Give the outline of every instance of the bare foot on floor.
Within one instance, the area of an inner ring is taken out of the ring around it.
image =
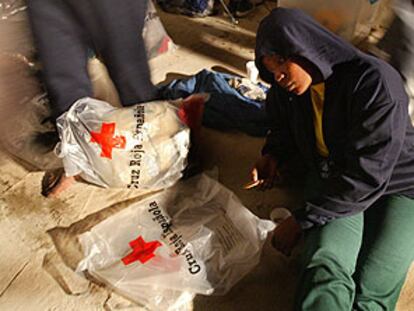
[[[67,189],[76,182],[76,177],[73,176],[69,177],[65,176],[64,168],[60,168],[55,170],[47,171],[45,173],[42,180],[41,190],[41,194],[46,197],[58,197],[60,193],[61,193]]]

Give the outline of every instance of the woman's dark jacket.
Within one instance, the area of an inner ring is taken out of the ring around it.
[[[273,121],[263,152],[272,154],[281,162],[290,158],[292,154],[299,153],[310,166],[317,167],[319,160],[315,147],[312,104],[309,90],[301,96],[297,96],[284,90],[275,83],[272,75],[262,64],[262,57],[273,53],[286,57],[294,55],[302,57],[313,63],[319,70],[323,77],[325,85],[325,97],[322,123],[324,139],[329,152],[328,162],[332,164],[330,176],[323,181],[323,190],[319,196],[307,202],[298,219],[303,228],[324,224],[336,218],[355,214],[365,210],[383,195],[394,194],[404,195],[414,198],[414,132],[408,113],[408,100],[401,77],[389,64],[361,52],[337,36],[326,30],[311,18],[299,10],[278,8],[272,11],[261,23],[257,34],[256,51],[256,64],[263,79],[273,85],[268,95],[267,108]]]

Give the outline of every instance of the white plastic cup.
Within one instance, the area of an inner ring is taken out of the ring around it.
[[[248,61],[246,64],[246,69],[247,75],[250,81],[254,83],[258,83],[259,72],[256,66],[254,61]]]

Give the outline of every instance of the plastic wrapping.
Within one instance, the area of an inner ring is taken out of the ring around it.
[[[378,43],[375,48],[370,47],[370,52],[387,61],[397,69],[401,74],[405,82],[405,87],[410,99],[409,108],[409,112],[412,120],[414,121],[414,3],[409,0],[396,0],[390,5],[384,7],[385,15],[390,15],[391,11],[394,17],[390,25],[387,25],[387,30],[385,34]]]
[[[414,80],[414,4],[408,0],[399,0],[394,3],[393,8],[396,15],[395,19],[389,29],[389,33],[385,34],[386,40],[381,44],[391,56],[390,63],[398,69],[406,80],[410,82],[408,86],[410,93],[413,94],[414,87],[411,85]],[[399,40],[395,40],[397,36]]]
[[[0,129],[8,134],[1,137],[0,141],[8,152],[37,168],[43,170],[61,167],[61,161],[55,156],[53,152],[49,152],[53,145],[46,148],[36,141],[38,134],[47,132],[52,133],[55,127],[49,122],[44,122],[50,115],[48,100],[38,80],[38,73],[33,62],[35,50],[27,12],[26,2],[21,0],[0,0]],[[151,1],[149,5],[144,28],[144,39],[149,57],[150,58],[169,50],[175,46],[166,33]],[[106,71],[105,67],[94,58],[89,63],[89,71],[94,89],[94,96],[107,101],[114,105],[119,105],[119,98],[115,88]]]
[[[107,102],[116,107],[122,107],[118,92],[113,82],[110,77],[106,67],[98,58],[94,57],[88,61],[88,72],[93,88],[94,98]]]
[[[0,121],[0,130],[8,134],[0,137],[0,142],[8,152],[24,161],[37,169],[53,169],[61,166],[61,161],[52,153],[53,146],[48,149],[37,142],[37,135],[53,131],[53,125],[46,121],[50,114],[47,97],[46,97],[36,74],[37,74],[33,61],[35,51],[27,14],[25,1],[0,0]]]
[[[0,0],[0,52],[31,59],[35,50],[34,47],[32,35],[26,10],[26,6],[23,1],[15,0],[17,1],[10,1]]]
[[[151,0],[149,0],[148,3],[147,13],[145,18],[145,22],[143,30],[143,36],[146,47],[147,55],[149,59],[153,58],[159,55],[176,49],[176,47],[171,38],[168,36],[155,8]]]
[[[48,98],[41,86],[35,66],[25,56],[18,54],[0,53],[0,129],[8,133],[0,138],[0,143],[10,153],[38,169],[44,170],[57,168],[62,166],[61,160],[53,153],[53,145],[47,150],[36,141],[37,134],[46,133],[51,133],[56,130],[50,118],[51,113]],[[89,61],[89,71],[94,88],[94,95],[109,102],[114,105],[120,106],[119,99],[115,88],[104,67],[96,58]]]
[[[88,98],[83,98],[74,103],[68,112],[59,117],[57,121],[59,136],[61,141],[57,147],[57,154],[62,158],[66,174],[72,176],[80,174],[82,178],[90,182],[104,187],[148,189],[156,189],[170,186],[179,179],[185,166],[190,143],[190,130],[181,120],[178,114],[179,109],[166,101],[158,101],[121,108],[115,108],[105,102]]]
[[[198,175],[132,205],[97,225],[79,237],[85,257],[78,265],[78,271],[86,271],[95,278],[106,283],[136,302],[141,303],[154,310],[170,310],[169,306],[180,304],[191,298],[193,294],[224,294],[259,262],[262,247],[269,231],[273,230],[275,226],[273,222],[259,219],[243,206],[234,194],[216,181],[204,175]]]
[[[414,5],[412,1],[404,0],[397,0],[394,4],[394,11],[403,24],[398,42],[394,52],[394,57],[398,57],[400,64],[398,66],[406,81],[406,90],[410,97],[409,112],[412,120],[414,123]]]
[[[394,3],[393,7],[395,12],[411,30],[414,30],[414,6],[412,2],[413,1],[405,0],[396,0]]]
[[[48,116],[50,115],[49,104],[46,94],[40,94],[25,102],[25,108],[19,113],[18,118],[12,118],[9,122],[1,124],[6,128],[8,134],[1,138],[0,141],[9,153],[31,165],[37,169],[43,170],[54,169],[62,167],[61,159],[58,158],[53,151],[53,146],[46,146],[39,141],[39,135],[46,134],[57,135],[54,133],[55,129],[51,120],[47,121]]]
[[[13,155],[23,160],[29,164],[39,169],[50,169],[61,167],[61,161],[57,158],[53,152],[53,146],[47,150],[40,144],[36,142],[37,135],[54,131],[53,123],[46,121],[50,114],[49,106],[47,98],[43,92],[39,82],[35,75],[35,71],[32,64],[25,59],[21,57],[0,53],[0,130],[8,134],[0,136],[0,142],[5,149]]]
[[[26,4],[24,0],[0,0],[0,19],[3,20],[12,18],[12,17],[21,12],[25,10],[26,10]]]

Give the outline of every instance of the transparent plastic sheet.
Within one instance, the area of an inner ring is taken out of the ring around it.
[[[106,67],[98,58],[94,57],[88,61],[88,72],[93,88],[94,98],[107,102],[116,107],[122,107],[119,95],[113,82],[110,77]]]
[[[203,174],[178,183],[174,186],[134,204],[100,223],[79,237],[85,257],[79,264],[77,270],[86,272],[133,300],[144,305],[152,310],[170,310],[170,306],[178,306],[188,301],[195,294],[224,294],[258,264],[263,245],[268,233],[276,227],[272,221],[260,219],[246,209],[234,194],[216,181]]]
[[[41,86],[37,73],[37,67],[21,54],[0,53],[0,129],[8,133],[1,136],[0,143],[9,153],[33,166],[38,169],[44,170],[62,167],[62,163],[52,150],[45,150],[35,142],[36,135],[48,132],[54,132],[55,128],[51,119],[47,121],[51,113],[48,98]],[[89,61],[88,67],[94,89],[94,95],[116,106],[120,106],[119,98],[115,88],[107,73],[106,68],[96,58]]]
[[[396,0],[393,5],[394,10],[397,15],[403,20],[404,24],[405,24],[414,31],[414,6],[412,2],[413,1],[403,0]]]
[[[391,16],[394,18],[385,24],[386,31],[384,35],[380,37],[380,41],[376,42],[376,46],[369,47],[369,51],[378,57],[388,62],[396,68],[400,72],[404,79],[406,92],[409,96],[409,113],[414,123],[414,3],[409,0],[399,0],[393,1],[389,0],[383,7],[383,16]],[[380,22],[384,23],[386,21],[384,17]]]
[[[26,6],[23,1],[8,1],[0,0],[0,52],[3,54],[8,54],[31,60],[35,51],[33,41],[32,35],[26,10]]]
[[[78,174],[87,181],[100,186],[118,188],[157,189],[171,186],[182,176],[182,172],[185,167],[190,144],[190,129],[180,120],[178,108],[166,101],[158,101],[121,108],[115,108],[105,102],[89,98],[83,98],[74,103],[69,111],[58,118],[57,123],[60,141],[56,149],[58,156],[62,157],[66,175],[73,176]]]
[[[0,0],[0,19],[2,20],[9,19],[21,12],[26,10],[27,6],[26,1],[22,0]]]
[[[38,169],[52,169],[62,166],[61,162],[53,152],[36,143],[36,135],[53,131],[53,124],[47,122],[50,112],[47,98],[37,76],[37,70],[33,61],[35,49],[27,15],[25,1],[13,0],[0,0],[0,121],[0,130],[8,134],[0,138],[1,145],[11,154]]]
[[[176,47],[172,40],[168,35],[151,0],[149,0],[148,3],[147,14],[145,20],[143,31],[143,36],[146,48],[148,59],[151,59],[159,55],[176,49]]]
[[[0,141],[7,151],[13,155],[38,169],[45,170],[62,167],[62,162],[55,154],[52,149],[46,149],[36,141],[36,135],[43,133],[51,133],[55,130],[51,121],[44,122],[50,114],[48,100],[46,94],[41,94],[24,103],[26,108],[22,110],[18,117],[2,125],[7,127],[7,133]]]
[[[1,145],[11,154],[23,160],[29,164],[39,169],[49,169],[61,167],[61,161],[55,155],[52,150],[46,150],[40,145],[35,142],[37,134],[54,131],[52,122],[45,122],[50,114],[48,101],[35,74],[34,66],[26,59],[20,56],[0,53],[0,130],[6,134],[1,136],[0,141]]]
[[[399,46],[393,48],[403,50],[401,51],[393,51],[398,55],[399,52],[402,64],[400,69],[405,78],[406,88],[408,94],[410,98],[409,111],[411,118],[414,124],[414,5],[412,1],[404,0],[396,0],[393,6],[395,14],[400,18],[403,25],[403,36],[396,42],[400,42]]]
[[[392,55],[392,60],[398,68],[397,68],[402,74],[406,80],[411,94],[414,88],[413,84],[414,80],[414,11],[414,3],[408,0],[399,0],[394,2],[393,8],[395,13],[399,19],[398,29],[394,34],[399,36],[399,39],[392,38],[390,40],[395,39],[389,44],[388,51]]]
[[[1,144],[6,148],[8,152],[38,169],[44,170],[62,167],[61,161],[55,156],[53,152],[49,152],[34,142],[37,134],[53,131],[53,125],[49,122],[44,122],[50,115],[48,101],[38,79],[37,70],[33,61],[35,50],[27,12],[26,2],[21,0],[0,0],[0,125],[0,129],[8,133],[0,139]],[[166,33],[151,1],[144,29],[148,54],[153,57],[174,47],[173,43]],[[89,70],[94,88],[94,96],[107,101],[114,105],[119,105],[119,100],[116,90],[103,65],[92,59],[89,63]]]

